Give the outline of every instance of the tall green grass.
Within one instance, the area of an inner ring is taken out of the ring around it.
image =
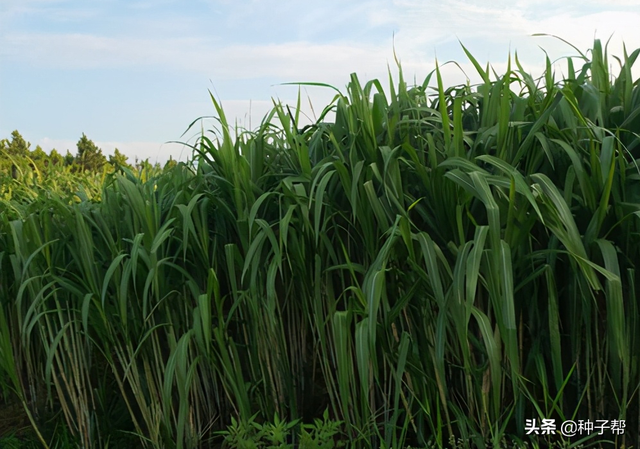
[[[67,202],[39,191],[30,201],[5,200],[0,223],[0,377],[5,394],[21,401],[35,429],[41,429],[39,395],[56,408],[81,447],[106,447],[121,428],[148,448],[215,447],[215,432],[238,420],[302,419],[308,423],[328,409],[332,419],[343,421],[345,438],[355,447],[446,446],[459,437],[470,447],[496,447],[506,437],[525,442],[525,419],[626,419],[627,433],[601,437],[618,447],[638,444],[640,405],[638,278],[640,207],[640,90],[630,71],[640,50],[613,59],[597,40],[590,52],[566,59],[567,77],[556,81],[551,60],[541,78],[531,77],[513,56],[501,77],[466,53],[483,82],[446,88],[438,66],[421,85],[408,86],[399,67],[386,92],[378,79],[362,84],[355,75],[313,125],[298,129],[300,109],[277,104],[255,131],[232,130],[217,99],[211,98],[220,123],[193,146],[197,166],[181,165],[144,180],[125,170],[107,177],[98,201]],[[532,443],[561,442],[561,436],[541,437]]]

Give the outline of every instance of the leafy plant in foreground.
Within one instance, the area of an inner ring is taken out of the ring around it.
[[[272,422],[260,424],[255,421],[255,415],[245,422],[240,422],[232,418],[231,423],[227,430],[218,432],[218,434],[224,436],[224,446],[234,449],[255,449],[259,448],[272,449],[291,449],[295,447],[302,449],[330,449],[344,446],[345,442],[340,439],[342,422],[329,420],[328,411],[324,411],[323,420],[317,419],[311,424],[305,424],[299,425],[299,420],[288,422],[282,420],[276,415]]]

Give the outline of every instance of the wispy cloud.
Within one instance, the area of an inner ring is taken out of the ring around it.
[[[386,49],[367,45],[331,44],[316,44],[308,42],[293,42],[281,44],[221,46],[217,43],[198,38],[162,39],[128,38],[116,38],[82,34],[18,34],[5,38],[4,57],[44,69],[111,69],[115,68],[156,69],[197,72],[218,80],[232,80],[253,79],[269,77],[283,81],[308,81],[341,82],[353,70],[384,73],[387,62],[392,58],[390,40]]]
[[[4,55],[12,60],[31,64],[36,67],[45,68],[80,69],[131,67],[138,67],[148,65],[170,65],[174,62],[182,62],[189,57],[190,50],[201,43],[195,38],[172,39],[120,38],[78,33],[65,34],[22,33],[5,37]]]
[[[435,1],[397,0],[390,5],[377,1],[360,2],[342,7],[340,15],[335,16],[330,8],[309,7],[301,14],[292,2],[277,3],[253,1],[253,9],[217,2],[210,3],[210,9],[221,8],[225,10],[225,27],[212,27],[209,34],[188,31],[203,25],[209,18],[196,19],[178,14],[174,17],[159,16],[147,19],[137,32],[132,17],[121,17],[126,25],[117,33],[58,32],[54,33],[8,31],[4,36],[0,52],[5,59],[43,68],[84,69],[109,68],[161,68],[204,73],[220,79],[249,79],[273,77],[285,80],[319,78],[327,79],[338,73],[343,77],[351,71],[382,72],[392,56],[391,38],[395,32],[395,50],[406,60],[432,60],[435,48],[458,38],[464,43],[476,43],[502,52],[510,43],[514,49],[526,46],[529,51],[537,45],[529,36],[534,33],[558,34],[585,49],[592,44],[595,29],[603,39],[614,33],[624,37],[630,46],[640,45],[635,28],[640,20],[640,13],[628,10],[633,5],[640,4],[639,0],[613,0],[596,12],[576,14],[576,10],[591,10],[582,2],[545,3],[545,7],[531,0],[484,2],[469,0],[456,0],[444,3]],[[281,12],[280,28],[290,31],[290,39],[283,42],[269,41],[233,44],[226,37],[224,29],[243,27],[249,35],[275,20],[274,12]],[[350,38],[352,31],[343,30],[330,38],[331,22],[347,25],[354,16],[359,19],[363,30],[376,30],[379,40],[365,40]],[[37,8],[61,3],[53,0],[28,0],[27,5]],[[60,14],[90,14],[89,10],[76,7],[58,10]],[[320,38],[311,41],[299,38],[301,29]],[[127,6],[139,9],[148,8],[149,2],[139,1]],[[558,41],[550,46],[567,48]],[[256,16],[261,10],[266,17]],[[12,9],[19,8],[14,0]]]
[[[21,23],[23,19],[43,18],[49,23],[56,23],[67,24],[75,22],[77,23],[94,19],[99,18],[102,10],[94,3],[77,4],[72,7],[68,7],[75,2],[71,0],[3,0],[3,7],[0,11],[0,19],[7,24],[6,29],[14,28]]]
[[[606,4],[593,2],[585,8],[585,3],[573,1],[559,3],[528,0],[484,2],[469,0],[456,0],[446,3],[430,1],[396,0],[391,7],[377,12],[371,20],[382,22],[403,24],[395,37],[396,50],[405,63],[430,62],[438,47],[441,62],[446,49],[458,39],[480,60],[489,60],[494,64],[511,52],[517,51],[525,66],[533,71],[542,70],[540,64],[545,56],[537,46],[544,48],[552,59],[576,53],[570,46],[557,39],[530,36],[539,33],[560,36],[583,51],[591,47],[596,37],[604,41],[613,36],[610,51],[615,54],[620,54],[623,41],[629,50],[640,47],[640,35],[635,31],[640,20],[640,9],[629,7],[640,2],[636,0],[615,0]],[[461,51],[455,55],[456,60],[465,60]]]

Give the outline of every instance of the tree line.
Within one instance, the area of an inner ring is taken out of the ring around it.
[[[99,147],[83,133],[76,145],[76,153],[72,154],[68,148],[64,156],[54,148],[48,155],[39,144],[31,151],[31,143],[26,141],[17,129],[11,133],[11,138],[0,139],[0,173],[11,174],[15,179],[19,171],[30,168],[43,172],[50,167],[64,167],[74,172],[81,172],[100,173],[106,168],[113,168],[124,167],[129,169],[140,168],[151,165],[148,160],[140,161],[136,158],[133,166],[128,162],[129,158],[116,148],[113,155],[105,156]],[[174,160],[170,159],[165,168],[177,164]],[[155,168],[160,168],[158,164]]]

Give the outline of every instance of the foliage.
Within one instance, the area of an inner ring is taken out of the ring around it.
[[[109,163],[115,167],[129,167],[129,165],[127,161],[129,159],[116,148],[113,155],[109,156]]]
[[[559,437],[539,442],[524,433],[526,419],[626,419],[627,433],[568,442],[615,447],[639,445],[640,334],[637,262],[640,258],[640,87],[630,74],[640,49],[619,58],[619,73],[611,73],[607,49],[597,40],[589,53],[566,59],[566,78],[556,81],[551,60],[540,79],[527,74],[514,56],[501,77],[466,53],[483,82],[444,88],[439,66],[419,85],[408,87],[400,70],[386,91],[377,79],[363,84],[353,74],[344,94],[339,91],[314,124],[300,128],[300,109],[276,104],[257,130],[232,132],[220,104],[212,97],[220,124],[195,144],[196,162],[160,168],[142,162],[137,173],[126,166],[93,179],[96,194],[76,193],[72,201],[29,168],[3,195],[0,221],[0,385],[25,411],[34,430],[42,427],[39,403],[53,404],[80,447],[105,447],[115,428],[138,436],[141,445],[153,448],[194,448],[215,445],[215,432],[225,430],[247,444],[265,442],[265,428],[275,444],[290,444],[278,436],[293,422],[315,422],[324,432],[303,427],[305,441],[329,440],[337,421],[350,447],[448,446],[449,441],[469,447],[499,447],[506,438],[545,446],[566,444]]]
[[[287,423],[279,419],[277,413],[272,423],[259,424],[255,420],[255,415],[245,422],[239,422],[232,418],[230,426],[225,430],[217,433],[225,437],[223,446],[233,449],[255,449],[259,448],[278,449],[292,449],[296,447],[303,449],[330,449],[344,446],[344,441],[335,441],[336,437],[341,433],[340,428],[341,422],[329,420],[328,411],[325,410],[322,420],[318,419],[312,424],[304,424],[298,427],[298,420]],[[299,427],[299,433],[298,437],[292,432]]]
[[[37,443],[29,441],[25,441],[14,434],[10,434],[0,438],[0,446],[4,449],[38,449],[39,447]]]
[[[339,421],[333,421],[329,419],[328,412],[325,410],[322,420],[316,418],[313,424],[306,424],[302,425],[299,448],[302,449],[331,449],[345,446],[345,441],[335,441],[335,438],[339,436],[341,432],[340,428],[342,423]]]
[[[106,162],[106,157],[102,154],[102,150],[99,148],[83,133],[77,144],[77,151],[76,162],[82,169],[92,171],[100,171]],[[118,155],[114,156],[118,158]]]
[[[105,168],[125,167],[132,168],[127,162],[128,158],[116,148],[114,154],[109,157],[108,163],[111,167],[106,167],[107,161],[100,148],[83,133],[77,144],[77,152],[75,156],[68,150],[64,158],[55,148],[48,154],[38,145],[33,151],[29,150],[31,144],[25,141],[21,134],[15,129],[11,135],[11,140],[7,139],[0,140],[0,153],[4,156],[0,161],[0,176],[10,176],[15,179],[32,170],[40,174],[45,172],[45,176],[57,176],[62,166],[67,167],[70,171],[77,172],[87,171],[94,174],[103,172]],[[52,173],[46,173],[51,165],[58,169]]]
[[[11,135],[11,141],[4,139],[0,141],[0,150],[6,151],[7,155],[12,156],[23,157],[27,155],[29,151],[30,143],[26,142],[17,130],[14,130]]]

